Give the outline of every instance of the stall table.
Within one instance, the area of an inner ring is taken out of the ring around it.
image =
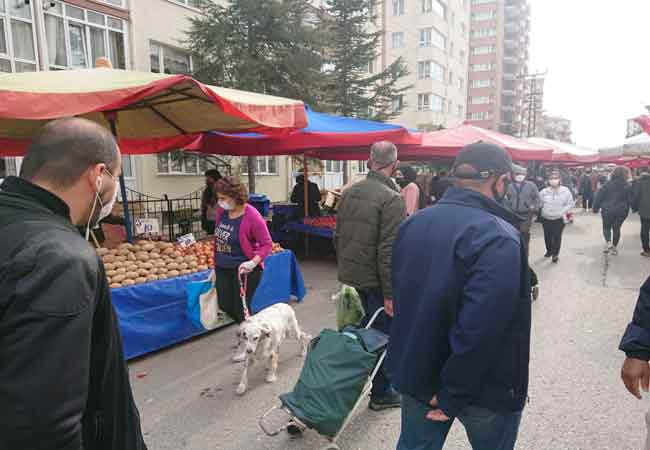
[[[210,270],[185,276],[112,290],[112,300],[116,310],[122,335],[125,357],[130,359],[150,353],[208,332],[193,324],[187,313],[187,300],[186,287],[188,283],[204,280],[210,276]],[[303,278],[294,254],[290,250],[269,256],[265,261],[265,267],[261,282],[252,300],[251,307],[253,314],[275,303],[288,302],[293,298],[302,301],[306,293]],[[225,321],[222,326],[229,325],[232,321]]]

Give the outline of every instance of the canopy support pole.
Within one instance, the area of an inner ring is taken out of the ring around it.
[[[122,199],[122,202],[124,214],[124,218],[127,235],[127,241],[133,243],[133,232],[131,224],[131,219],[129,210],[128,199],[124,177],[122,172],[119,177],[119,181]],[[116,124],[116,112],[111,114],[107,114],[107,118],[109,122],[112,134],[116,139],[118,138]]]
[[[309,217],[309,174],[307,154],[305,152],[303,155],[303,177],[304,199],[304,218]],[[309,257],[309,234],[304,232],[305,238],[305,255]]]

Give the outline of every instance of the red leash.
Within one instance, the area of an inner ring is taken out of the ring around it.
[[[240,287],[240,295],[242,303],[244,316],[244,320],[249,319],[251,315],[247,305],[247,301],[246,299],[247,295],[247,291],[248,275],[240,270],[238,270],[238,279]]]

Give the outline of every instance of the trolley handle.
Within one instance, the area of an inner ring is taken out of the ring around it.
[[[381,312],[385,312],[385,308],[383,306],[376,310],[376,311],[372,316],[368,323],[365,327],[365,329],[367,329],[371,328],[371,327]]]

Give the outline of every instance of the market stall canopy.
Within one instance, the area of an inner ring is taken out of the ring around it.
[[[599,150],[599,153],[602,159],[608,162],[616,162],[616,159],[620,159],[624,162],[637,158],[646,158],[650,157],[650,135],[645,133],[641,133],[624,140],[622,145],[614,147],[604,148]]]
[[[421,135],[410,131],[402,126],[367,120],[351,118],[316,112],[305,107],[307,124],[305,128],[282,135],[274,135],[254,133],[234,134],[216,132],[206,133],[200,139],[186,149],[212,154],[221,154],[239,156],[288,155],[307,153],[311,156],[327,159],[346,159],[340,157],[348,153],[355,155],[354,159],[359,159],[359,154],[365,153],[365,159],[373,142],[387,140],[399,145],[415,145],[421,143]]]
[[[33,135],[45,122],[62,117],[77,116],[87,118],[108,127],[110,119],[116,118],[118,134],[123,153],[153,153],[183,146],[198,138],[200,133],[212,130],[219,130],[231,132],[253,131],[267,133],[282,132],[307,126],[304,104],[300,101],[205,85],[186,75],[169,75],[99,68],[79,70],[38,72],[0,75],[0,156],[19,156],[24,153]]]
[[[579,163],[588,164],[598,163],[600,159],[598,151],[583,147],[578,146],[574,144],[543,138],[533,137],[526,140],[534,144],[546,147],[551,147],[553,150],[553,162]]]
[[[400,153],[400,159],[405,160],[411,159],[454,158],[463,147],[480,141],[492,143],[500,146],[507,150],[515,161],[552,161],[553,149],[548,146],[536,144],[491,130],[484,129],[470,124],[464,124],[457,127],[423,134],[421,146],[411,147]]]

